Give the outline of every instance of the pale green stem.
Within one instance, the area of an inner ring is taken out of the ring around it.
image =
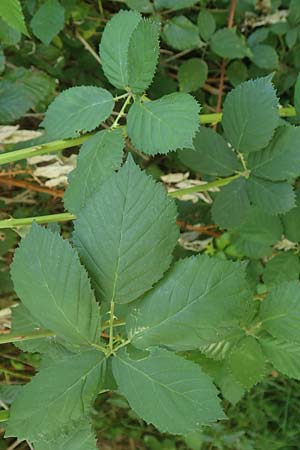
[[[128,96],[125,101],[122,107],[115,120],[111,126],[111,129],[117,128],[119,126],[119,122],[121,118],[125,115],[125,111],[127,106],[130,102],[132,97],[131,96],[129,93]]]
[[[167,194],[171,197],[176,198],[181,197],[185,195],[194,193],[207,191],[213,188],[224,186],[241,177],[243,175],[241,174],[237,174],[230,177],[225,178],[221,179],[208,183],[200,185],[196,185],[189,188],[180,189],[176,191],[170,192]]]
[[[31,157],[49,153],[56,152],[60,151],[66,148],[69,148],[80,145],[95,133],[90,133],[85,135],[78,138],[66,140],[61,140],[55,141],[48,143],[25,148],[20,150],[13,151],[0,154],[0,165],[1,165],[17,161]],[[222,113],[214,113],[212,114],[206,114],[200,115],[199,119],[201,124],[214,124],[220,122],[222,118]],[[279,113],[281,117],[291,117],[296,116],[295,108],[290,106],[291,107],[281,108],[279,109]],[[114,99],[116,100],[130,96],[129,94],[125,94]]]
[[[113,331],[114,325],[114,321],[115,317],[114,316],[115,304],[113,300],[111,302],[110,314],[109,323],[109,342],[108,346],[109,352],[108,354],[111,354],[113,351],[114,335]]]
[[[10,414],[9,410],[1,410],[0,413],[0,422],[4,422],[8,420]]]

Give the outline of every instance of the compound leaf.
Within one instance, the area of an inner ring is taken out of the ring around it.
[[[159,52],[159,24],[149,19],[144,19],[138,23],[131,36],[128,49],[128,85],[133,93],[140,94],[144,92],[148,88],[152,81],[156,68]]]
[[[243,152],[254,152],[266,147],[272,137],[279,120],[278,107],[278,103],[275,90],[271,82],[270,76],[243,82],[227,95],[224,105],[222,124],[226,135],[229,141],[236,150]]]
[[[129,86],[128,63],[128,50],[130,39],[134,30],[142,19],[141,15],[135,11],[129,11],[121,10],[119,13],[115,14],[111,20],[107,24],[103,33],[100,45],[100,56],[104,73],[112,85],[113,85],[117,88],[125,90]]]
[[[73,213],[77,213],[84,205],[98,187],[116,170],[120,167],[122,160],[124,141],[121,129],[116,129],[112,131],[108,130],[101,131],[97,133],[85,142],[82,146],[77,159],[77,168],[69,175],[69,185],[64,196],[64,203],[66,208]]]
[[[163,349],[152,348],[150,354],[142,359],[131,359],[125,350],[118,352],[113,361],[113,372],[120,391],[127,399],[133,410],[148,423],[152,423],[161,431],[176,434],[185,434],[190,431],[197,430],[201,425],[210,423],[218,419],[226,418],[220,407],[216,389],[208,376],[202,372],[199,366]]]
[[[40,371],[22,390],[12,405],[6,436],[18,436],[18,438],[33,441],[54,439],[69,429],[75,428],[76,422],[87,416],[91,408],[91,404],[98,392],[104,376],[106,360],[102,354],[95,350],[91,350],[63,358],[57,361],[52,365]]]
[[[178,231],[175,223],[176,211],[174,202],[168,199],[162,186],[156,183],[136,166],[131,158],[118,173],[111,177],[102,185],[79,213],[75,225],[74,241],[85,265],[90,273],[102,300],[107,302],[128,303],[134,300],[152,287],[153,283],[159,280],[170,264],[172,258],[171,253],[176,243],[178,236]]]
[[[229,371],[237,382],[245,389],[249,389],[263,378],[265,374],[265,358],[260,345],[255,338],[251,336],[247,336],[233,349],[228,358],[227,365]]]
[[[231,175],[238,170],[242,170],[242,166],[234,152],[230,150],[226,142],[222,136],[210,128],[204,127],[200,127],[199,131],[197,132],[193,142],[194,149],[186,149],[178,152],[179,159],[189,168],[195,171],[215,176],[227,176]]]
[[[245,41],[240,37],[236,33],[233,29],[224,28],[219,30],[212,36],[211,41],[211,47],[212,51],[223,58],[231,59],[242,58],[251,56],[251,50],[247,46]]]
[[[7,24],[14,29],[28,36],[28,32],[25,24],[24,17],[22,10],[21,4],[19,0],[5,0],[0,2],[0,15]]]
[[[238,264],[204,256],[188,258],[177,262],[162,280],[134,306],[128,319],[127,324],[128,333],[134,345],[141,348],[146,348],[157,345],[163,345],[175,350],[191,350],[210,343],[218,342],[233,334],[240,335],[239,323],[248,306],[248,285],[245,279],[245,270]]]
[[[179,50],[184,50],[196,48],[200,48],[203,44],[199,36],[198,27],[192,22],[184,16],[176,16],[165,23],[163,30],[163,38],[168,45],[173,48]]]
[[[31,21],[31,27],[33,32],[35,36],[39,38],[45,45],[49,45],[53,38],[62,30],[64,26],[65,10],[57,0],[47,0],[37,11],[34,15]]]
[[[246,187],[246,181],[243,177],[232,182],[227,186],[221,189],[221,192],[217,194],[212,207],[212,216],[214,221],[223,228],[235,228],[242,224],[245,220],[250,209],[250,203]]]
[[[100,313],[86,272],[80,263],[77,253],[68,242],[63,240],[59,235],[33,223],[31,231],[21,242],[20,247],[16,250],[14,260],[10,269],[16,292],[25,306],[36,320],[44,327],[52,331],[70,343],[78,345],[91,345],[99,341],[100,335]]]
[[[284,282],[279,286],[274,288],[262,302],[260,313],[260,318],[263,328],[276,338],[300,343],[300,285],[299,281]]]
[[[298,144],[300,139],[300,127],[285,126],[279,128],[274,137],[267,147],[259,152],[253,153],[249,155],[248,164],[249,169],[251,169],[252,174],[273,181],[279,181],[294,178],[300,175],[300,153],[298,148]]]
[[[295,206],[295,196],[293,188],[290,184],[282,182],[273,182],[252,176],[247,181],[247,190],[250,201],[268,214],[273,215],[287,212]]]
[[[193,139],[199,126],[199,106],[195,99],[188,94],[182,93],[173,93],[162,97],[158,100],[145,102],[137,101],[130,108],[127,119],[127,132],[134,146],[138,149],[148,154],[166,153],[170,151],[185,147],[189,148],[193,147]]]
[[[289,377],[300,380],[300,347],[299,343],[292,342],[288,342],[281,339],[277,339],[270,336],[263,336],[260,340],[261,347],[268,361],[278,370]]]
[[[113,110],[114,104],[114,100],[111,94],[107,90],[93,86],[78,86],[66,90],[59,94],[51,104],[46,112],[45,117],[42,123],[49,135],[58,138],[73,138],[79,136],[81,132],[86,132],[94,130],[98,125],[109,117]]]

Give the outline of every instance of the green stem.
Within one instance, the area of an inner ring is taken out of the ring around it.
[[[21,335],[16,335],[12,333],[0,337],[0,344],[11,343],[20,341],[24,341],[38,339],[55,336],[56,335],[52,332],[47,330],[41,329],[42,330],[37,330],[31,333],[29,333]]]
[[[10,415],[10,414],[9,410],[1,410],[0,413],[0,422],[4,422],[7,421]]]
[[[0,229],[14,228],[22,226],[30,225],[34,222],[41,224],[51,223],[56,222],[62,222],[76,219],[76,215],[69,213],[62,213],[59,214],[40,216],[17,219],[12,218],[0,221]],[[224,186],[230,183],[243,175],[239,173],[230,177],[219,179],[215,181],[201,185],[191,186],[193,187],[181,189],[173,192],[169,192],[168,195],[173,198],[177,198],[188,194],[207,191],[212,188]]]
[[[90,133],[75,139],[61,140],[55,141],[48,143],[34,146],[19,150],[4,153],[0,155],[0,165],[1,165],[17,161],[31,157],[58,151],[80,145],[95,133]],[[200,124],[214,124],[220,122],[222,118],[222,113],[214,113],[212,114],[206,114],[200,115]],[[291,106],[290,107],[280,108],[279,113],[281,117],[292,117],[296,115],[295,108]],[[116,99],[124,98],[128,95],[126,94],[123,96],[116,97]]]
[[[25,218],[16,219],[12,218],[0,221],[0,229],[7,228],[15,228],[30,225],[34,222],[39,224],[52,223],[74,220],[76,216],[70,213],[62,213],[58,214],[48,215]]]
[[[2,165],[13,162],[28,158],[62,150],[68,148],[80,145],[88,139],[92,135],[91,133],[85,135],[78,138],[66,140],[59,140],[44,144],[37,145],[23,149],[18,150],[4,153],[0,155],[0,165]]]
[[[112,354],[113,350],[113,345],[114,335],[113,331],[114,325],[114,321],[115,317],[114,316],[115,304],[113,300],[111,302],[110,316],[109,321],[109,345],[108,343],[109,354]]]
[[[22,373],[15,372],[11,370],[9,370],[5,368],[0,367],[0,373],[3,373],[14,377],[17,378],[27,381],[31,380],[31,377],[26,375],[20,374]]]
[[[120,119],[125,115],[125,111],[127,106],[130,102],[132,97],[131,96],[129,93],[121,109],[111,127],[111,129],[117,128],[119,124]]]
[[[236,175],[229,177],[220,179],[206,184],[193,186],[189,188],[180,189],[176,191],[167,193],[170,197],[177,198],[185,195],[194,193],[207,191],[210,189],[217,187],[224,186],[241,177],[243,175],[241,174],[236,174]]]

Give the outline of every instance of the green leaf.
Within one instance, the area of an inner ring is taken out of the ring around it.
[[[42,123],[48,133],[56,138],[73,138],[79,136],[81,132],[86,132],[91,131],[96,128],[99,124],[107,119],[113,111],[114,104],[114,100],[111,94],[106,90],[98,87],[90,86],[78,86],[66,90],[59,94],[49,107]]]
[[[205,84],[207,78],[208,72],[208,67],[205,61],[199,58],[191,58],[183,63],[179,68],[178,73],[178,79],[181,91],[186,92],[191,92],[195,91],[200,88]]]
[[[24,93],[22,87],[4,79],[0,81],[0,122],[3,124],[9,123],[14,121],[26,113],[31,106],[31,102],[28,97]]]
[[[247,181],[247,190],[250,201],[270,215],[284,213],[295,207],[295,196],[293,188],[290,184],[283,182],[277,182],[277,183],[251,176]]]
[[[6,437],[16,436],[21,440],[37,441],[42,440],[56,439],[60,434],[76,428],[77,422],[89,414],[92,402],[99,391],[104,376],[106,359],[100,352],[93,350],[70,356],[57,361],[53,365],[42,370],[22,390],[12,405],[6,433]]]
[[[188,94],[182,93],[174,93],[162,97],[158,100],[145,102],[137,101],[130,108],[127,119],[127,132],[134,146],[139,150],[149,154],[166,153],[170,151],[185,147],[190,148],[193,146],[193,139],[199,126],[199,106],[193,97]]]
[[[265,358],[260,345],[255,338],[251,336],[246,336],[230,354],[228,358],[227,365],[229,371],[238,384],[247,390],[260,381],[261,381],[265,374]]]
[[[297,116],[299,119],[300,115],[300,74],[299,72],[297,79],[296,84],[295,82],[294,99],[294,103],[296,111]]]
[[[226,28],[224,28],[219,30],[212,36],[211,41],[211,48],[214,53],[223,58],[231,59],[242,58],[251,56],[251,50],[247,46],[245,41],[241,37],[236,34],[235,30]]]
[[[25,23],[21,5],[19,0],[2,0],[0,3],[0,15],[7,24],[16,30],[28,36],[28,32]]]
[[[201,37],[204,41],[208,41],[211,38],[215,31],[216,27],[216,23],[214,17],[210,12],[206,10],[201,10],[198,16],[197,22],[199,31]]]
[[[295,25],[300,24],[300,15],[299,4],[298,0],[291,0],[290,3],[289,7],[288,20],[292,25]]]
[[[279,286],[274,288],[262,302],[260,313],[260,318],[263,328],[267,331],[274,337],[280,339],[288,340],[300,343],[300,285],[299,281],[284,282]]]
[[[290,281],[299,279],[300,269],[300,265],[299,256],[290,252],[283,252],[276,255],[266,263],[265,269],[263,273],[263,279],[266,284],[270,287],[274,286],[286,281]]]
[[[252,49],[253,54],[251,58],[252,62],[258,67],[263,69],[272,70],[276,70],[278,67],[279,62],[278,57],[276,51],[273,46],[262,44],[257,44],[259,45],[255,45]]]
[[[247,192],[246,185],[246,181],[244,178],[240,178],[221,189],[221,192],[217,194],[212,207],[212,216],[214,221],[223,228],[234,228],[240,226],[245,220],[250,208],[250,203]]]
[[[279,121],[277,97],[269,76],[267,77],[247,81],[241,84],[228,94],[224,104],[222,124],[226,135],[229,141],[236,150],[247,153],[257,151],[265,147],[269,142]]]
[[[239,321],[248,307],[248,286],[246,281],[244,268],[239,264],[201,255],[201,256],[184,259],[177,262],[161,281],[134,306],[128,318],[127,325],[128,334],[134,345],[140,348],[146,348],[157,345],[163,345],[175,350],[189,350],[198,348],[203,345],[218,342],[233,334],[240,335]]]
[[[227,68],[226,73],[229,80],[231,84],[235,87],[241,83],[247,80],[248,76],[248,71],[247,66],[241,61],[237,60],[232,62],[231,62]]]
[[[16,292],[32,315],[42,326],[52,331],[70,343],[78,345],[92,345],[100,340],[100,316],[99,309],[95,300],[86,271],[81,265],[77,254],[73,248],[57,234],[34,224],[25,239],[22,240],[19,248],[15,253],[14,261],[11,267],[11,273]]]
[[[220,407],[216,389],[207,375],[203,373],[197,365],[163,349],[153,348],[149,355],[139,360],[131,359],[125,350],[119,351],[113,361],[113,372],[120,391],[127,399],[132,409],[148,423],[153,423],[160,431],[175,434],[185,434],[191,431],[199,429],[200,426],[226,417]]]
[[[76,429],[69,433],[58,438],[54,441],[39,441],[34,443],[35,450],[97,450],[96,440],[95,435],[88,421],[84,421],[77,426],[76,425]]]
[[[240,235],[244,239],[256,244],[273,245],[280,239],[283,232],[283,228],[279,217],[273,216],[268,215],[262,210],[256,207],[251,206],[246,216],[244,222],[240,226],[236,228]]]
[[[141,94],[148,88],[152,81],[156,68],[159,52],[159,24],[149,19],[144,19],[138,23],[132,34],[129,42],[128,55],[128,85],[133,93],[137,94]]]
[[[278,181],[295,178],[300,175],[300,154],[298,148],[298,143],[300,139],[300,127],[285,126],[279,128],[274,137],[267,147],[259,152],[256,152],[249,155],[248,166],[252,174],[269,180]]]
[[[13,45],[15,46],[20,40],[21,38],[21,33],[14,28],[10,27],[4,20],[2,20],[0,16],[0,43],[8,46]]]
[[[129,83],[128,66],[128,51],[130,39],[134,30],[142,19],[141,15],[134,11],[128,11],[122,10],[115,14],[107,24],[102,35],[100,46],[100,56],[104,73],[112,85],[120,89],[126,89]]]
[[[299,343],[289,342],[279,339],[275,339],[270,336],[263,336],[260,340],[261,347],[267,359],[275,368],[288,377],[300,380],[300,347]]]
[[[288,239],[293,242],[299,242],[300,240],[300,229],[299,225],[300,221],[300,208],[299,206],[295,208],[294,208],[284,215],[282,216],[282,220],[284,227],[284,233],[287,239]]]
[[[194,149],[186,149],[178,152],[179,159],[188,167],[194,171],[215,176],[227,176],[232,175],[235,171],[242,170],[242,166],[234,152],[230,149],[222,136],[210,128],[204,127],[201,126],[194,139]]]
[[[198,0],[154,0],[154,3],[155,9],[161,10],[159,9],[171,9],[175,10],[187,8],[192,6],[196,4]]]
[[[134,300],[151,288],[154,283],[159,280],[170,264],[172,257],[171,253],[176,243],[178,236],[178,230],[175,223],[176,211],[174,202],[167,198],[164,188],[160,185],[155,183],[152,178],[145,175],[130,159],[121,169],[118,173],[109,178],[97,191],[87,204],[79,213],[75,225],[74,241],[83,261],[94,281],[101,300],[107,302],[128,303]]]
[[[153,11],[153,6],[150,2],[150,0],[125,0],[125,2],[129,8],[137,11],[143,13],[152,13]]]
[[[164,27],[162,36],[166,43],[171,47],[177,50],[184,50],[196,48],[200,48],[203,44],[199,36],[198,27],[194,24],[189,19],[184,16],[176,16],[171,19],[167,21]]]
[[[49,45],[53,38],[62,30],[64,26],[65,14],[65,10],[57,0],[47,0],[37,11],[34,15],[31,21],[31,27],[33,32],[35,36],[39,38],[45,45]]]
[[[77,159],[77,168],[69,175],[69,185],[64,196],[64,202],[66,209],[74,213],[78,212],[97,189],[112,173],[120,167],[122,160],[124,141],[121,129],[116,129],[112,131],[108,130],[100,131],[86,141],[82,146]]]

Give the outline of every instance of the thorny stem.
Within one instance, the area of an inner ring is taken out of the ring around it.
[[[90,138],[94,133],[89,133],[74,139],[63,140],[59,140],[44,144],[37,145],[14,151],[7,152],[0,154],[0,165],[2,165],[32,157],[59,151],[80,145]],[[204,114],[200,115],[199,120],[201,124],[214,124],[220,122],[222,119],[222,113],[213,113],[211,114]],[[279,115],[282,117],[292,117],[296,116],[296,112],[294,107],[290,106],[289,107],[281,108],[279,110]],[[128,93],[121,96],[115,98],[116,101],[122,98],[128,97]]]

